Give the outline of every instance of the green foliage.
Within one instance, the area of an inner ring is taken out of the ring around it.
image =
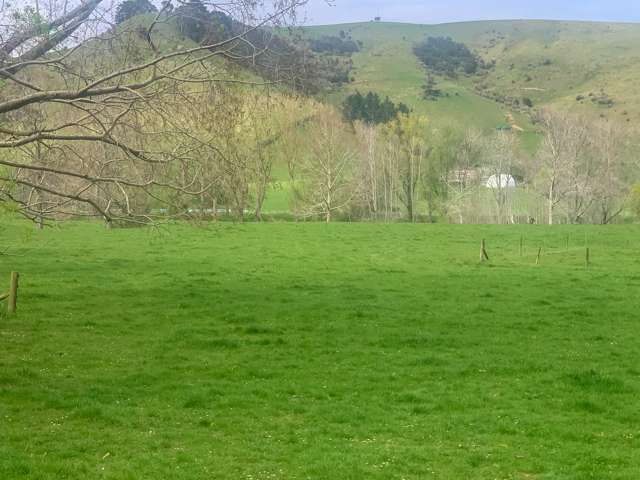
[[[398,199],[405,208],[407,221],[412,222],[416,221],[418,210],[418,199],[423,167],[428,160],[432,150],[431,140],[432,132],[427,118],[423,116],[399,115],[396,119],[383,127],[382,131],[389,148],[388,153],[398,157],[398,166],[399,188],[397,194]]]
[[[429,100],[436,100],[442,95],[442,91],[438,87],[435,79],[432,74],[428,74],[426,82],[423,88],[423,93],[424,99]]]
[[[400,114],[409,114],[409,109],[404,103],[394,104],[387,96],[383,101],[377,93],[369,92],[364,96],[358,91],[355,93],[348,96],[345,100],[342,107],[344,116],[348,121],[362,121],[368,124],[381,124],[386,123],[396,118]]]
[[[270,28],[251,28],[220,10],[209,11],[201,0],[191,0],[180,5],[174,12],[178,29],[181,34],[197,43],[212,45],[242,35],[244,40],[235,42],[226,46],[231,61],[264,78],[310,94],[317,93],[328,85],[339,85],[350,81],[349,73],[352,67],[350,59],[336,58],[318,58],[305,47],[295,44],[295,38],[275,34]]]
[[[421,171],[422,192],[426,205],[428,221],[432,223],[436,221],[437,217],[446,215],[449,185],[446,180],[449,174],[459,160],[461,146],[464,142],[464,132],[452,127],[446,127],[438,130],[434,135],[432,148],[428,160]]]
[[[637,312],[639,227],[635,226],[601,227],[557,227],[324,224],[254,224],[196,228],[175,225],[156,233],[145,230],[105,230],[101,225],[74,223],[36,233],[27,254],[1,258],[0,291],[5,289],[10,269],[22,273],[17,317],[0,319],[2,350],[0,369],[0,479],[204,479],[470,479],[509,478],[633,480],[638,474],[637,400],[640,389]],[[479,267],[477,256],[480,239],[486,238],[492,264]],[[588,271],[583,265],[585,236],[594,262]],[[534,265],[538,245],[545,245],[540,265]],[[525,239],[524,257],[518,253],[521,234]],[[13,226],[3,239],[15,240]]]
[[[336,55],[347,55],[359,51],[359,45],[352,39],[333,36],[320,36],[322,37],[312,39],[310,42],[310,47],[312,51],[319,53],[328,53]]]
[[[178,27],[181,33],[195,42],[200,43],[206,39],[213,29],[213,24],[211,14],[207,9],[201,0],[191,0],[180,5],[175,11],[175,15],[177,18]]]
[[[353,66],[352,60],[348,57],[330,56],[315,56],[310,52],[303,54],[307,61],[304,71],[307,72],[306,79],[307,84],[323,84],[330,89],[336,87],[347,84],[351,82],[351,73]],[[294,55],[299,56],[300,52],[293,52]],[[318,90],[323,90],[321,86]]]
[[[414,53],[428,69],[436,72],[446,74],[453,77],[459,72],[463,72],[468,75],[476,73],[482,65],[482,61],[477,56],[471,52],[467,46],[461,43],[456,42],[449,37],[428,37],[427,39],[414,46]]]
[[[132,17],[149,13],[154,13],[158,11],[156,7],[147,0],[126,0],[119,4],[116,10],[115,21],[116,24],[120,24]]]

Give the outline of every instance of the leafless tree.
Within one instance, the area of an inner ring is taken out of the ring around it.
[[[397,182],[397,185],[390,185],[390,189],[405,208],[408,221],[412,222],[416,221],[417,205],[422,169],[432,150],[432,146],[427,144],[429,136],[428,122],[424,117],[400,115],[397,119],[386,126],[385,131],[386,154],[390,160],[389,165],[396,170],[390,173],[389,178]]]
[[[358,122],[355,126],[356,135],[358,140],[358,148],[357,184],[358,196],[363,208],[372,217],[377,220],[383,198],[381,198],[379,186],[383,172],[380,156],[378,148],[380,140],[376,126]]]
[[[494,200],[496,223],[514,223],[512,206],[515,194],[514,169],[518,161],[518,140],[515,133],[508,131],[497,131],[485,139],[483,166],[489,177],[490,184],[488,186]]]
[[[568,220],[573,223],[580,221],[585,212],[590,207],[588,191],[593,173],[590,161],[588,144],[589,140],[588,130],[583,120],[569,113],[550,110],[542,110],[536,119],[543,132],[543,139],[541,147],[536,158],[537,180],[547,203],[547,215],[549,224],[553,224],[556,219],[556,209],[559,204],[566,202]]]
[[[350,145],[353,140],[351,133],[347,130],[348,126],[341,121],[340,114],[330,107],[320,107],[319,111],[310,128],[315,132],[311,140],[311,151],[301,159],[297,169],[297,180],[293,187],[293,192],[296,199],[298,213],[304,216],[321,215],[327,223],[331,222],[335,213],[345,208],[354,196],[352,171],[355,157],[354,150]]]
[[[382,184],[381,201],[385,221],[389,222],[402,210],[399,203],[400,175],[400,157],[397,144],[386,135],[383,146],[383,157],[380,164],[382,170],[379,184]]]
[[[458,223],[462,224],[469,221],[472,214],[477,212],[478,196],[481,183],[481,175],[480,166],[484,151],[484,139],[481,132],[471,128],[465,132],[455,154],[455,167],[446,178],[448,194],[447,203],[447,209],[450,215],[454,217]]]
[[[99,216],[109,223],[114,220],[147,221],[152,215],[149,202],[163,209],[185,210],[172,204],[170,191],[180,195],[200,195],[209,187],[202,184],[203,158],[218,150],[212,139],[195,137],[171,107],[195,95],[206,95],[216,83],[251,83],[229,73],[220,61],[241,62],[257,58],[268,49],[251,43],[261,27],[291,20],[304,0],[275,0],[266,6],[252,0],[206,2],[209,8],[222,10],[233,16],[242,28],[229,37],[199,44],[170,42],[167,31],[172,21],[168,1],[155,16],[128,27],[111,25],[112,5],[105,0],[50,1],[46,4],[34,0],[32,4],[21,2],[19,12],[2,2],[0,36],[0,175],[0,201],[17,203],[21,213],[30,218],[44,219],[66,214]],[[135,197],[142,195],[148,199],[144,208],[139,209]]]
[[[629,190],[637,177],[637,163],[630,147],[630,142],[633,137],[625,126],[613,120],[604,119],[592,120],[565,112],[561,112],[547,110],[541,113],[538,119],[544,133],[544,139],[537,158],[539,162],[535,174],[546,195],[549,223],[553,223],[556,218],[556,206],[564,205],[568,223],[595,222],[605,224],[610,223],[620,216],[623,211]]]
[[[637,161],[630,148],[629,141],[630,135],[627,127],[611,120],[601,119],[593,126],[591,134],[595,157],[597,164],[597,175],[593,190],[597,223],[606,224],[613,222],[624,210],[627,198],[633,183],[637,178]]]

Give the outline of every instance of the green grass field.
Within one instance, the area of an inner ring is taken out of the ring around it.
[[[157,231],[138,229],[108,231],[98,225],[71,223],[41,233],[12,222],[0,231],[0,248],[13,247],[0,258],[1,291],[12,269],[22,273],[18,316],[0,318],[0,478],[5,479],[474,479],[637,479],[640,473],[640,345],[639,341],[640,226],[587,227],[324,224],[270,224],[173,226]],[[486,237],[491,263],[479,265],[479,241]],[[592,266],[585,268],[585,244],[591,248]],[[540,265],[534,265],[538,246],[544,247]],[[524,257],[519,254],[520,235],[525,239]]]

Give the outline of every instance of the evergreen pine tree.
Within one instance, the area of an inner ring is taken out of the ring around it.
[[[377,124],[386,123],[397,117],[398,113],[408,115],[410,112],[409,108],[403,103],[396,105],[387,97],[382,101],[377,93],[369,91],[365,96],[356,90],[356,93],[349,95],[343,103],[342,108],[345,119],[349,121],[361,121],[368,124]]]
[[[441,95],[441,90],[437,88],[437,84],[434,77],[429,73],[427,76],[426,83],[423,87],[424,95],[424,99],[429,100],[437,100]]]

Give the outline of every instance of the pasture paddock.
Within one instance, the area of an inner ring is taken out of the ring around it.
[[[416,479],[637,479],[640,473],[640,312],[640,228],[636,226],[481,226],[337,224],[224,224],[199,227],[176,225],[160,231],[105,229],[98,224],[73,223],[24,236],[18,223],[0,230],[0,244],[14,246],[0,260],[0,279],[20,271],[20,306],[16,316],[0,316],[0,478],[13,479]],[[479,263],[478,244],[485,238],[490,261]],[[585,266],[585,247],[590,247],[590,267]]]

